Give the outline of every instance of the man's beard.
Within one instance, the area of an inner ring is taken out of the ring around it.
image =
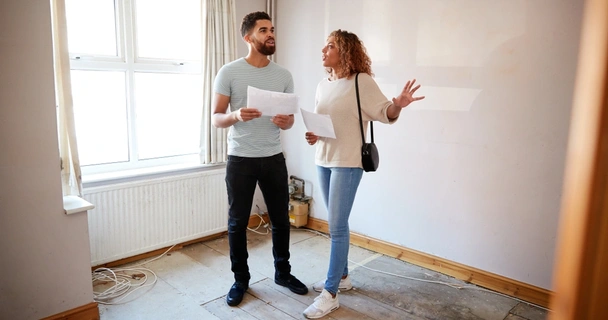
[[[276,47],[274,46],[266,46],[266,44],[258,41],[257,39],[254,39],[254,46],[258,52],[267,56],[272,55],[275,53]]]

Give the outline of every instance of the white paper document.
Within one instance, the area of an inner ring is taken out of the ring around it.
[[[264,116],[274,116],[278,114],[285,115],[296,114],[298,111],[298,97],[294,94],[269,91],[248,86],[247,93],[247,107],[258,109]]]
[[[331,138],[335,139],[336,138],[334,129],[332,121],[329,115],[319,114],[312,112],[307,111],[301,108],[300,108],[303,120],[305,125],[308,132],[311,132],[318,136],[323,137]]]

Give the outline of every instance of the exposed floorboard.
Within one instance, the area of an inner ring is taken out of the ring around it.
[[[116,305],[99,305],[102,320],[123,319],[304,319],[302,313],[318,294],[311,289],[313,283],[325,279],[328,263],[330,241],[325,236],[294,228],[290,240],[292,273],[311,288],[307,295],[298,295],[274,283],[274,272],[271,236],[248,232],[249,265],[251,274],[250,287],[243,302],[237,307],[227,307],[225,296],[233,281],[230,265],[228,244],[226,236],[200,243],[189,245],[155,260],[151,258],[121,266],[127,268],[131,265],[140,264],[154,272],[158,278],[152,289],[136,291],[124,300],[129,302]],[[414,320],[427,319],[541,320],[547,317],[547,310],[489,291],[445,275],[355,246],[350,245],[349,266],[354,289],[339,294],[340,308],[322,319],[410,319]],[[425,281],[433,281],[453,284],[462,288],[458,289],[443,284]],[[96,291],[104,286],[97,285]]]

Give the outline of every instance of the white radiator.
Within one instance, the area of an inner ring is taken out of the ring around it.
[[[89,211],[88,216],[91,251],[91,265],[95,266],[140,254],[179,243],[222,232],[227,230],[227,196],[224,178],[226,169],[214,170],[160,178],[88,188],[83,191],[84,198],[95,205],[94,209]]]

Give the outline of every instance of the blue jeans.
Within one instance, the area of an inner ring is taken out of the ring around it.
[[[340,280],[342,277],[348,275],[348,258],[350,234],[348,221],[355,198],[356,192],[362,177],[363,169],[359,168],[345,168],[337,167],[329,168],[317,166],[320,185],[328,213],[328,222],[331,239],[330,258],[329,267],[325,284],[325,289],[332,294],[337,294]]]
[[[268,214],[272,225],[272,234],[274,263],[276,272],[280,275],[286,275],[290,273],[291,269],[289,262],[290,255],[289,250],[290,226],[288,211],[289,200],[288,185],[288,175],[284,155],[280,153],[273,156],[260,158],[248,158],[228,155],[225,178],[227,189],[229,206],[228,235],[230,249],[231,269],[234,274],[235,281],[248,284],[250,277],[247,261],[248,257],[246,232],[252,207],[256,185],[258,183],[268,210]]]

